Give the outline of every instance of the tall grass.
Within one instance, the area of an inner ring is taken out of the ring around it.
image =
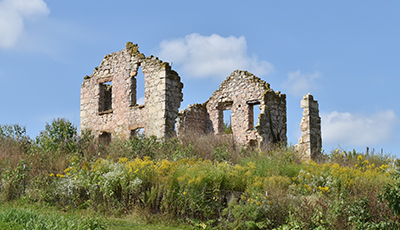
[[[98,218],[81,218],[77,216],[70,216],[62,215],[55,213],[50,213],[42,214],[35,210],[31,209],[19,209],[11,207],[7,207],[0,211],[0,226],[3,229],[19,229],[42,230],[57,230],[61,229],[80,230],[99,230],[106,229],[106,224]]]
[[[86,209],[113,216],[123,216],[139,211],[144,218],[151,219],[155,217],[168,220],[181,221],[204,228],[239,229],[339,229],[394,229],[398,227],[399,217],[389,205],[388,193],[385,189],[388,184],[396,184],[396,180],[393,176],[398,169],[395,160],[389,156],[382,154],[369,154],[336,150],[321,157],[319,162],[303,162],[293,147],[281,147],[271,146],[267,149],[253,149],[235,144],[230,135],[210,136],[200,136],[196,134],[188,134],[181,139],[160,140],[156,138],[137,137],[130,140],[114,140],[108,145],[99,144],[88,132],[72,141],[63,142],[62,146],[68,143],[68,148],[59,148],[52,143],[50,148],[46,148],[45,142],[32,141],[27,137],[22,138],[4,134],[0,140],[0,193],[1,203],[21,198],[29,202],[53,205],[63,210]],[[33,211],[26,210],[21,214],[36,218],[40,223],[42,217]],[[13,225],[14,221],[4,222]]]

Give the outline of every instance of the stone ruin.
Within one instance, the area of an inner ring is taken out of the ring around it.
[[[302,132],[302,136],[300,137],[297,145],[295,146],[298,151],[303,154],[303,158],[308,160],[309,158],[314,160],[318,158],[321,153],[322,146],[321,127],[321,119],[319,113],[318,102],[314,99],[312,95],[309,94],[304,96],[301,102],[301,108],[303,108],[303,116],[302,120],[300,124],[300,128]]]
[[[182,91],[183,85],[177,72],[171,69],[169,64],[160,60],[156,57],[151,56],[145,57],[145,55],[139,52],[138,45],[128,42],[125,49],[105,56],[99,67],[96,67],[92,75],[85,77],[81,89],[81,130],[91,130],[98,136],[101,141],[109,142],[112,136],[116,136],[122,138],[128,138],[136,134],[143,128],[146,136],[155,136],[161,138],[175,136],[175,122],[177,118],[180,105],[183,100],[183,96]],[[145,86],[144,101],[143,105],[138,105],[136,77],[140,68],[141,67],[144,77]]]
[[[171,69],[170,65],[151,55],[147,57],[138,51],[138,45],[128,42],[123,50],[105,56],[99,67],[98,66],[90,76],[85,76],[81,89],[81,121],[80,126],[82,131],[89,130],[103,142],[110,142],[112,137],[129,138],[137,135],[142,129],[145,136],[155,136],[159,138],[167,138],[184,135],[188,132],[207,135],[208,134],[222,135],[224,131],[224,119],[223,114],[225,110],[231,110],[231,122],[232,136],[239,144],[262,147],[272,144],[287,143],[286,106],[286,95],[271,89],[269,84],[249,72],[236,70],[226,79],[207,101],[202,104],[193,104],[178,112],[180,106],[183,99],[182,89],[183,85],[177,72]],[[318,104],[311,95],[306,95],[300,104],[304,110],[301,125],[303,134],[295,148],[302,152],[306,159],[315,158],[321,150],[321,131]],[[145,85],[144,104],[138,105],[136,76],[142,68]],[[258,122],[254,122],[254,110],[259,108]],[[175,130],[176,123],[177,134]]]
[[[202,104],[189,105],[188,108],[179,112],[177,124],[177,129],[178,135],[185,135],[186,132],[205,134],[224,134],[224,123],[223,110],[231,110],[231,121],[232,135],[235,141],[242,144],[256,146],[267,145],[273,143],[282,143],[286,144],[287,140],[286,133],[287,129],[286,122],[286,95],[272,90],[269,84],[249,72],[236,70],[220,85],[219,89],[215,91],[208,101]],[[254,111],[259,105],[260,113],[256,124],[254,120]]]

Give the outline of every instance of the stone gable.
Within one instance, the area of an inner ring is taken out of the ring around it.
[[[138,45],[127,42],[125,49],[105,56],[99,67],[96,67],[92,75],[85,77],[81,89],[81,130],[89,129],[95,132],[99,137],[108,136],[126,138],[136,134],[135,130],[143,128],[145,136],[170,137],[175,136],[175,122],[183,96],[182,91],[183,85],[177,72],[173,71],[167,62],[163,62],[156,57],[152,56],[145,57],[145,55],[139,52]],[[143,106],[138,104],[136,78],[140,67],[143,72],[145,85],[144,102]]]
[[[223,127],[224,123],[223,110],[231,110],[231,120],[232,134],[235,140],[239,143],[247,145],[257,145],[276,143],[281,142],[286,143],[286,96],[279,92],[275,92],[271,89],[269,84],[249,72],[245,71],[236,70],[220,85],[219,89],[215,91],[208,101],[203,104],[190,105],[187,109],[181,110],[178,117],[178,134],[183,136],[185,132],[223,134]],[[258,117],[258,122],[254,121],[254,110],[260,108],[260,113]]]

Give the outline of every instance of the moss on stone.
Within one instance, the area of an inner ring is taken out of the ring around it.
[[[127,42],[126,45],[126,50],[132,55],[136,55],[140,53],[138,50],[139,46],[138,48],[138,44],[134,44],[131,42]]]

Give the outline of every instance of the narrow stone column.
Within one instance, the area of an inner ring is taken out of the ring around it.
[[[312,95],[309,94],[304,96],[301,102],[301,108],[303,108],[303,115],[302,120],[300,124],[301,132],[302,130],[302,135],[299,139],[299,143],[296,145],[296,149],[303,154],[303,158],[306,160],[310,159],[315,160],[321,155],[322,142],[321,133],[321,119],[319,115],[318,101],[314,100]]]

